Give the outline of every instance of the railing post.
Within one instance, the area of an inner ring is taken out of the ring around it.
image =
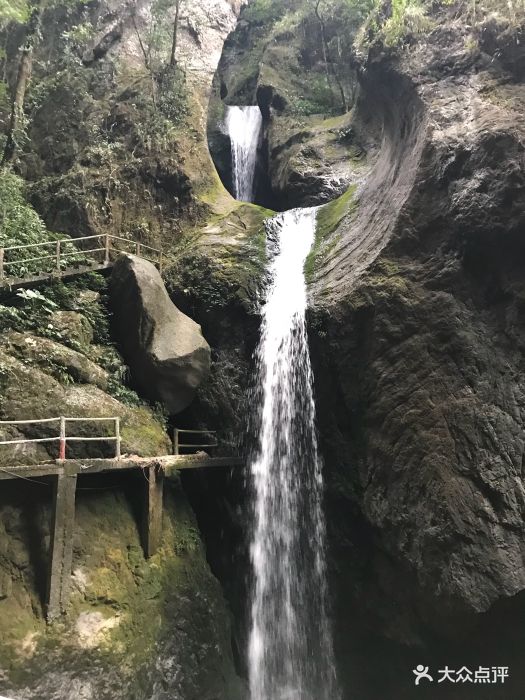
[[[105,266],[109,265],[110,260],[109,249],[110,242],[109,233],[105,233],[105,255],[104,264]]]
[[[174,429],[174,433],[173,454],[178,456],[179,452],[179,429],[175,428]]]
[[[162,276],[163,268],[163,254],[161,249],[159,252],[159,272]]]
[[[61,269],[60,265],[61,247],[61,242],[59,239],[56,243],[56,267],[58,272],[60,273]]]
[[[140,242],[136,242],[136,255],[139,256],[141,255],[141,246]]]
[[[0,283],[3,281],[4,277],[4,248],[0,246]]]
[[[121,445],[120,422],[120,418],[116,416],[115,421],[115,435],[116,439],[115,443],[116,443],[115,457],[118,461],[121,457]]]
[[[58,459],[62,461],[66,459],[66,419],[62,416],[60,419],[60,426],[59,449],[59,455]]]
[[[146,558],[153,556],[158,550],[161,544],[162,538],[163,487],[164,477],[164,472],[160,465],[144,468],[147,473],[145,484],[145,497],[142,534],[144,553]]]

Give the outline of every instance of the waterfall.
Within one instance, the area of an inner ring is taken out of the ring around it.
[[[240,201],[252,202],[255,170],[257,152],[262,126],[262,115],[258,106],[228,106],[225,123],[231,143],[234,195]]]
[[[296,209],[280,214],[269,222],[270,238],[277,249],[270,268],[271,281],[262,312],[263,319],[261,336],[257,352],[257,424],[258,446],[249,466],[254,492],[251,556],[253,571],[253,585],[249,650],[249,669],[251,700],[338,700],[331,636],[327,615],[325,563],[325,527],[322,506],[323,481],[316,436],[311,364],[308,349],[305,315],[307,302],[304,263],[314,240],[316,209]]]

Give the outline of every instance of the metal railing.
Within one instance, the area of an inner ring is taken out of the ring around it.
[[[217,447],[218,443],[216,436],[216,431],[202,430],[197,430],[181,429],[175,428],[173,432],[173,454],[177,455],[181,454],[180,449],[192,449],[197,450],[202,448]],[[211,436],[212,442],[196,444],[198,443],[180,443],[180,436],[185,434],[202,435]]]
[[[90,442],[95,441],[104,442],[108,441],[115,442],[115,459],[119,460],[121,456],[120,417],[94,417],[74,418],[61,416],[55,418],[26,420],[0,421],[0,427],[5,426],[15,426],[37,424],[44,424],[59,423],[59,435],[50,437],[8,440],[4,440],[0,441],[0,445],[10,445],[32,443],[40,443],[59,442],[59,451],[58,460],[62,461],[66,459],[66,448],[68,442]],[[114,422],[114,434],[107,436],[86,437],[84,436],[67,436],[67,424],[72,422],[76,423],[107,422]]]
[[[35,272],[31,272],[27,274],[46,274],[58,276],[68,272],[63,263],[67,262],[67,258],[76,258],[79,264],[90,257],[101,266],[108,267],[111,263],[111,253],[133,252],[137,255],[157,265],[161,274],[163,267],[163,254],[161,250],[145,244],[118,236],[109,234],[99,234],[77,238],[69,238],[32,244],[4,247],[0,247],[0,284],[8,281],[10,277],[16,277],[16,274],[8,274],[10,269],[34,263],[43,263],[48,260],[51,265],[42,265],[40,269]],[[88,241],[96,247],[76,248],[77,244]],[[15,253],[23,250],[28,257],[16,260]],[[33,252],[41,251],[47,254],[33,256]],[[45,248],[51,248],[52,252],[48,252]],[[111,245],[116,241],[118,245]]]

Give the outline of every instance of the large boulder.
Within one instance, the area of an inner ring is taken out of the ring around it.
[[[178,413],[187,407],[193,399],[197,389],[208,375],[210,367],[210,348],[203,336],[199,325],[179,310],[170,299],[159,272],[153,264],[137,256],[123,255],[115,264],[111,279],[111,300],[114,317],[114,332],[132,372],[134,380],[144,394],[154,400],[162,402],[171,413]]]

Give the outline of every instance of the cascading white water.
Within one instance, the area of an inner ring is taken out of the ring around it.
[[[258,106],[227,106],[225,123],[231,143],[234,195],[240,201],[252,202],[257,150],[260,138],[262,125],[262,115]]]
[[[269,224],[277,250],[270,267],[271,281],[262,313],[263,319],[261,336],[257,352],[258,413],[257,420],[258,445],[250,465],[254,492],[254,518],[251,551],[253,582],[249,652],[249,673],[251,700],[338,700],[331,636],[327,615],[325,563],[325,527],[322,506],[323,481],[316,436],[312,378],[305,319],[307,300],[303,266],[314,240],[316,209],[296,209],[277,215]]]

